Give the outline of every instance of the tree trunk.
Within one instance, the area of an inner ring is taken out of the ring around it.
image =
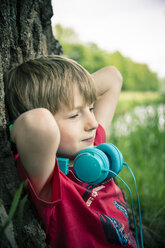
[[[8,139],[8,114],[5,108],[4,95],[3,73],[12,67],[22,62],[40,55],[53,54],[62,54],[62,48],[58,42],[58,41],[53,38],[51,26],[51,18],[53,14],[52,11],[51,0],[0,0],[0,230],[9,214],[9,210],[16,191],[20,184],[14,163],[9,140]],[[18,237],[18,231],[19,223],[17,214],[15,214],[13,219],[0,237],[0,247],[30,247],[28,248],[37,247],[41,248],[46,247],[45,238],[45,234],[38,223],[31,210],[30,202],[27,199],[25,206],[22,227],[22,242],[21,246]]]

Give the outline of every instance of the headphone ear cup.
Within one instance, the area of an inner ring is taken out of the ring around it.
[[[74,171],[77,177],[82,181],[86,183],[93,184],[97,184],[105,180],[107,177],[109,173],[108,171],[109,169],[109,162],[107,157],[102,151],[97,149],[98,148],[89,148],[82,150],[76,157],[74,161]]]
[[[116,173],[117,174],[119,174],[123,166],[123,158],[122,154],[117,147],[110,143],[103,143],[99,145],[98,144],[97,149],[98,149],[105,153],[108,158],[110,166],[109,169]],[[115,177],[115,175],[111,172],[110,171],[108,176],[109,178],[111,177]]]

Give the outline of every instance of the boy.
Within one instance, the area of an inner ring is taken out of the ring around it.
[[[73,162],[77,154],[84,148],[91,148],[95,145],[106,142],[105,134],[104,130],[108,131],[116,106],[120,92],[122,83],[122,77],[115,67],[106,67],[96,72],[91,76],[85,69],[75,62],[69,59],[59,56],[48,56],[26,62],[11,70],[6,76],[5,80],[6,100],[11,120],[15,120],[11,133],[11,137],[17,148],[18,152],[15,157],[15,160],[19,175],[22,180],[28,179],[29,184],[27,189],[32,203],[34,204],[38,218],[46,233],[47,242],[52,247],[85,248],[98,247],[96,248],[111,247],[136,247],[136,244],[129,230],[128,216],[122,194],[112,179],[96,185],[90,185],[79,180],[74,175],[73,166]],[[57,157],[69,158],[69,164],[70,168],[67,177],[63,172],[59,170]]]

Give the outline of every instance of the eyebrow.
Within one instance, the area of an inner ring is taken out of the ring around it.
[[[77,105],[79,106],[75,106],[71,109],[67,109],[67,107],[64,111],[67,115],[68,111],[69,113],[76,110],[80,110],[85,106],[83,105]]]
[[[76,105],[78,106],[74,106],[73,111],[74,109],[78,110],[82,109],[85,105]]]
[[[95,104],[93,103],[90,104],[88,105],[89,104],[83,105],[84,104],[75,106],[74,107],[71,111],[74,110],[79,110],[85,107],[86,106],[90,106]]]

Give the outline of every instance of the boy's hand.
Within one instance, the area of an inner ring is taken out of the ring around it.
[[[60,138],[60,134],[59,129],[53,116],[47,109],[41,108],[37,108],[39,109],[34,109],[26,112],[19,116],[15,122],[13,126],[11,136],[13,141],[16,145],[22,162],[28,174],[37,194],[41,196],[43,188],[46,182],[52,173],[54,169],[55,159],[56,152],[59,144]]]
[[[95,108],[94,110],[95,116],[98,122],[99,123],[103,126],[106,131],[108,131],[116,108],[121,89],[122,85],[122,77],[119,71],[113,66],[109,66],[104,68],[103,68],[92,74],[94,80],[98,95],[98,99],[95,104]]]

